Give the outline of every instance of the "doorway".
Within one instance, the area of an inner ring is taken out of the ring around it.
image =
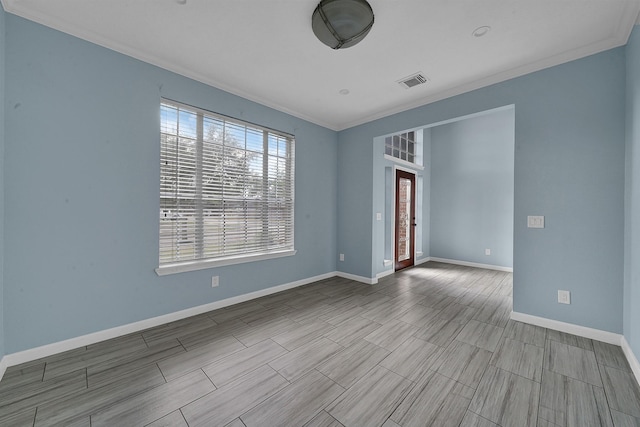
[[[416,218],[415,214],[416,204],[416,183],[415,174],[403,170],[397,169],[395,183],[395,258],[395,271],[403,269],[414,265],[415,249],[415,234]]]

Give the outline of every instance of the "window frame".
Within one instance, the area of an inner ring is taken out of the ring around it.
[[[196,115],[197,119],[195,144],[197,148],[194,156],[196,164],[196,188],[200,188],[191,200],[201,207],[199,214],[194,214],[194,222],[201,225],[195,227],[194,233],[201,246],[208,234],[203,224],[205,216],[205,208],[201,208],[212,200],[205,202],[202,190],[203,183],[199,181],[203,179],[202,171],[205,153],[203,149],[204,120],[208,118],[223,122],[226,130],[227,124],[244,128],[245,132],[259,130],[263,133],[263,169],[261,177],[263,183],[260,202],[266,208],[261,215],[262,221],[267,225],[270,213],[275,211],[269,209],[270,202],[269,198],[265,199],[269,178],[273,179],[267,172],[270,159],[269,148],[271,137],[284,139],[287,147],[286,183],[285,202],[290,199],[290,208],[285,211],[287,219],[277,223],[287,231],[282,232],[286,240],[283,248],[269,249],[265,245],[262,250],[239,252],[228,255],[201,257],[205,253],[197,248],[198,244],[194,243],[195,258],[161,263],[161,254],[163,246],[160,234],[158,243],[158,267],[154,270],[159,276],[178,273],[290,256],[296,255],[295,244],[295,136],[266,127],[161,97],[160,106],[160,113],[164,105]],[[158,212],[162,215],[166,194],[163,190],[161,178],[159,198],[160,205]],[[246,203],[256,200],[248,198],[246,194],[239,199],[220,197],[220,204],[225,200]],[[162,129],[163,120],[160,116],[160,145],[163,150],[163,135],[171,135]],[[159,220],[158,228],[159,234],[162,228],[162,220]],[[174,229],[171,239],[175,241],[177,235]],[[163,165],[162,160],[164,155],[161,150],[161,177]],[[243,180],[250,176],[245,172],[241,176]],[[246,146],[242,149],[246,153],[252,150]],[[275,160],[284,158],[275,154]],[[225,180],[216,183],[222,187]],[[181,138],[177,132],[175,138]],[[176,150],[180,146],[176,141]]]

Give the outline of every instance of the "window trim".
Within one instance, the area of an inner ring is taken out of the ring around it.
[[[165,264],[156,268],[155,271],[158,276],[170,275],[185,272],[194,271],[212,268],[245,263],[292,256],[296,254],[297,250],[289,250],[274,252],[241,256],[236,255],[222,258],[197,260]]]
[[[292,225],[290,237],[291,237],[291,246],[287,248],[275,248],[271,250],[266,249],[262,252],[242,253],[212,258],[204,258],[158,264],[158,267],[154,269],[157,275],[161,276],[225,266],[285,257],[296,255],[295,242],[295,173],[292,171],[292,190],[291,197],[294,204],[291,211],[291,217]],[[253,127],[261,129],[267,134],[272,134],[290,141],[292,153],[295,153],[295,136],[291,134],[277,130],[268,127],[203,109],[166,98],[161,98],[161,104],[165,104],[195,112],[199,115],[203,115],[218,118],[224,121],[248,127]],[[295,154],[290,158],[295,159]],[[295,168],[295,163],[291,166]]]

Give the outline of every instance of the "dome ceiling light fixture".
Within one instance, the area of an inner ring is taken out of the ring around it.
[[[374,22],[374,16],[372,8],[366,0],[322,0],[315,9],[312,16],[312,29],[317,38],[323,43],[333,49],[344,49],[355,45],[361,41],[369,32]]]

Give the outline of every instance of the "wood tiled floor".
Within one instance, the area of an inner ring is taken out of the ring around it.
[[[21,365],[9,368],[0,384],[0,426],[267,426],[385,426],[505,426],[640,426],[640,389],[619,347],[510,320],[512,274],[436,263],[427,263],[382,279],[378,285],[370,286],[340,278],[334,278]]]

